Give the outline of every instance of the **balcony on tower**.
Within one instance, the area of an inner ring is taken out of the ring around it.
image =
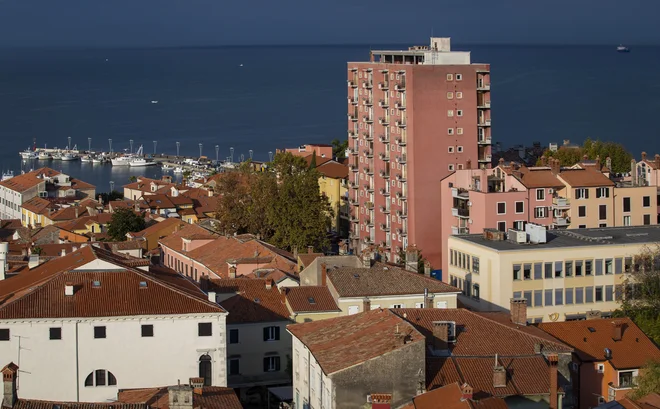
[[[390,159],[389,155],[387,153],[383,152],[382,152],[380,153],[379,154],[379,158],[384,161],[389,161]]]
[[[363,118],[366,123],[371,124],[373,123],[373,119],[371,115],[365,115]]]
[[[370,132],[364,132],[363,135],[366,141],[373,141],[374,137],[373,136]]]
[[[389,124],[389,116],[387,116],[379,118],[379,122],[381,125],[388,126]]]
[[[373,150],[374,149],[364,149],[364,151],[363,151],[367,158],[373,158],[374,153]]]
[[[407,160],[407,154],[403,153],[402,154],[396,157],[396,161],[401,164],[405,164]]]
[[[348,116],[349,120],[356,122],[358,119],[358,113],[357,109],[352,112],[349,111]]]
[[[390,196],[390,192],[389,189],[385,188],[380,188],[380,194],[384,196],[388,197]]]
[[[469,218],[470,215],[468,203],[464,200],[456,198],[453,198],[452,216],[456,217],[465,218]]]
[[[403,147],[404,146],[406,146],[407,142],[407,138],[405,134],[405,133],[400,136],[397,136],[395,139],[396,144]]]
[[[379,136],[379,141],[383,143],[389,143],[390,139],[389,140],[389,135],[385,134]]]
[[[385,90],[385,91],[389,90],[389,81],[385,80],[385,81],[379,83],[378,88],[381,90]]]
[[[358,103],[358,99],[354,97],[350,97],[349,95],[348,100],[348,102],[353,105],[357,105]]]
[[[399,101],[395,103],[395,108],[400,110],[404,110],[406,109],[406,105],[405,102],[401,101]]]
[[[365,80],[363,83],[363,88],[367,89],[371,89],[373,88],[373,84],[372,81],[368,80]]]
[[[369,97],[364,97],[363,100],[364,105],[369,107],[373,106],[373,99]]]
[[[395,122],[396,126],[400,128],[405,128],[407,124],[406,123],[405,119],[400,119],[396,121]]]
[[[348,131],[348,137],[350,138],[354,138],[355,140],[358,136],[357,132],[353,131],[348,130],[350,131]]]
[[[390,175],[389,170],[380,170],[379,174],[382,178],[389,179],[390,177]]]
[[[405,80],[401,80],[395,84],[395,90],[398,91],[402,92],[405,91],[406,87],[406,85]]]

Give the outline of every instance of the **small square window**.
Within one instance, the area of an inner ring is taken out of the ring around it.
[[[463,164],[457,164],[457,170],[463,170]]]
[[[452,110],[448,110],[447,112],[447,116],[449,117],[453,117],[454,115],[454,111]]]
[[[456,92],[456,99],[462,99],[463,93],[461,92]]]
[[[506,231],[506,222],[502,221],[497,223],[498,229],[499,231],[504,232]]]
[[[53,327],[49,328],[49,339],[52,340],[61,340],[62,338],[62,331],[61,327]]]
[[[454,96],[453,92],[447,92],[447,99],[453,99],[453,95]]]
[[[456,81],[461,81],[462,79],[462,74],[456,74]]]
[[[454,133],[454,129],[452,128],[448,128],[448,135],[453,135]]]
[[[141,328],[141,336],[144,337],[153,337],[154,332],[153,331],[153,325],[142,325]]]
[[[457,110],[457,116],[462,117],[463,115],[463,111],[461,110]]]
[[[452,153],[454,152],[454,148],[453,146],[449,146],[448,149],[448,153]]]
[[[10,329],[4,328],[5,329],[0,329],[0,341],[9,341],[10,339]]]
[[[522,201],[519,201],[515,202],[515,210],[516,214],[520,214],[524,213],[524,202]]]
[[[497,205],[497,213],[498,215],[502,215],[506,214],[506,203],[504,202],[498,202]]]
[[[450,171],[454,171],[454,164],[449,164],[448,166],[448,170]]]
[[[106,338],[106,327],[104,326],[95,326],[94,329],[94,338],[97,339],[102,339]]]
[[[643,207],[650,207],[651,205],[650,200],[650,196],[644,196],[643,199]]]
[[[198,336],[212,336],[212,323],[198,323]]]
[[[457,128],[457,130],[456,130],[458,135],[462,135],[463,133],[463,128]]]
[[[447,81],[453,81],[453,74],[449,73],[448,75],[447,73],[446,79],[447,77]]]
[[[237,329],[230,329],[229,332],[229,343],[231,344],[235,344],[239,343],[239,330]]]
[[[457,152],[460,153],[464,152],[463,151],[463,146],[458,146],[457,148]]]
[[[643,215],[643,224],[646,225],[650,225],[651,223],[651,216],[649,215]]]

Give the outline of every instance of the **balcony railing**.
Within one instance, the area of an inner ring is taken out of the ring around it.
[[[389,197],[390,195],[390,191],[384,188],[381,188],[380,190],[380,194],[384,196]]]
[[[570,218],[566,217],[559,217],[554,219],[554,223],[557,227],[558,226],[564,227],[569,225],[570,223]]]
[[[385,135],[380,135],[379,138],[380,142],[387,143],[389,143],[389,136]]]
[[[381,170],[379,173],[379,174],[382,178],[386,178],[386,179],[390,178],[390,173],[385,171],[386,170]]]
[[[373,209],[374,207],[374,203],[372,202],[366,202],[365,205],[366,208],[369,209]]]
[[[379,102],[379,106],[383,108],[388,108],[389,106],[389,102],[386,98],[385,100],[380,100]]]
[[[380,90],[389,90],[389,81],[383,81],[385,82],[380,82],[378,86]]]
[[[396,126],[397,126],[401,128],[405,128],[407,125],[405,120],[398,120],[395,122]]]
[[[406,108],[406,107],[405,103],[401,102],[396,102],[395,104],[395,108],[401,110],[405,110]]]
[[[390,213],[390,209],[388,207],[384,206],[380,206],[380,211],[385,214],[389,214]]]
[[[357,105],[358,101],[357,98],[352,97],[348,97],[348,101],[350,104]]]
[[[348,167],[349,171],[356,172],[358,172],[358,166],[353,164],[349,164]]]
[[[382,153],[379,154],[379,158],[384,161],[388,161],[390,160],[389,156],[385,153],[380,152]]]
[[[364,81],[363,84],[363,88],[370,89],[373,87],[373,83],[370,81]]]
[[[355,189],[359,188],[359,184],[355,182],[349,182],[349,186],[353,189]]]
[[[365,140],[369,141],[373,141],[374,138],[372,134],[368,132],[364,132],[366,133],[363,133]]]
[[[370,124],[373,123],[373,118],[367,115],[368,116],[364,116],[363,118],[365,122]]]
[[[406,177],[401,174],[397,174],[396,176],[396,180],[400,182],[404,182],[406,181]]]
[[[375,190],[373,185],[368,185],[366,189],[369,193],[373,193],[374,191]]]
[[[407,155],[405,154],[403,154],[396,157],[396,161],[401,164],[405,164],[407,159],[406,157]]]
[[[492,156],[490,155],[484,155],[483,157],[479,158],[479,162],[485,162],[490,163],[492,160]]]
[[[478,83],[477,86],[477,90],[480,91],[489,91],[490,89],[490,84],[480,83]]]
[[[491,108],[491,102],[489,101],[481,101],[480,103],[479,101],[477,108],[482,109],[487,109]]]
[[[380,228],[382,231],[389,232],[390,230],[390,226],[386,224],[382,223],[380,224]]]
[[[465,234],[469,234],[469,229],[466,227],[461,227],[453,226],[451,227],[452,231],[452,235]]]
[[[451,188],[452,192],[452,197],[455,198],[467,200],[469,199],[469,191],[465,189],[459,188]]]
[[[405,81],[404,83],[403,81],[398,83],[395,86],[395,90],[398,91],[405,91],[406,87]]]
[[[365,169],[365,173],[367,173],[369,175],[373,175],[374,173],[374,172],[373,168],[366,167],[368,168]]]
[[[401,137],[397,137],[395,140],[396,144],[400,146],[406,146],[407,142],[406,143],[406,138]]]
[[[374,154],[372,149],[366,149],[363,151],[364,153],[367,157],[368,158],[373,158],[373,156]]]
[[[570,200],[566,198],[556,197],[554,198],[553,199],[553,207],[559,209],[571,208],[570,207]]]
[[[353,206],[359,206],[359,200],[355,198],[354,198],[350,200],[350,204]]]
[[[353,223],[359,223],[359,218],[355,216],[351,216],[350,221]]]
[[[406,200],[407,200],[407,199],[406,195],[402,192],[397,192],[395,195],[397,199]]]
[[[491,126],[491,119],[489,118],[487,119],[480,119],[478,122],[478,126]]]
[[[478,144],[483,145],[490,145],[491,143],[491,137],[489,136],[485,137],[480,137],[478,140]]]
[[[379,119],[379,123],[382,125],[389,125],[389,118],[387,117],[382,117],[380,118]]]
[[[408,214],[407,213],[405,210],[397,210],[396,212],[396,216],[402,218],[406,218]]]
[[[351,80],[347,80],[348,86],[352,88],[356,88],[357,87],[357,83],[355,81]]]
[[[358,153],[359,152],[355,149],[349,149],[351,148],[347,149],[347,153],[350,155],[357,155]]]
[[[349,138],[357,138],[358,136],[358,134],[356,132],[352,131],[348,131],[348,134]]]
[[[370,98],[364,98],[363,102],[365,106],[372,106],[373,104],[373,100]]]
[[[469,218],[469,211],[468,209],[456,208],[452,208],[452,216],[457,217]]]

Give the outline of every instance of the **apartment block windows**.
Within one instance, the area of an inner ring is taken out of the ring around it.
[[[456,74],[456,81],[461,81],[462,79],[462,74]]]
[[[456,99],[462,99],[463,95],[463,93],[459,91],[457,92],[456,93]]]
[[[523,267],[519,264],[514,264],[513,267],[513,280],[521,280],[522,268]]]
[[[457,111],[457,116],[460,117],[464,116],[463,115],[463,111],[461,110],[457,110],[456,113]]]
[[[229,358],[228,361],[228,375],[239,375],[240,373],[240,359],[235,357],[233,358]]]
[[[582,261],[579,261],[579,260],[575,262],[575,275],[576,277],[584,275],[583,274]]]
[[[643,215],[643,224],[646,225],[650,225],[651,223],[651,215]]]
[[[564,289],[560,288],[559,289],[555,289],[555,305],[563,305],[563,295]]]
[[[573,293],[573,288],[569,288],[565,289],[565,304],[568,305],[572,305],[573,303],[573,297],[574,291]]]
[[[630,212],[631,210],[631,198],[629,197],[624,197],[623,200],[623,212]]]
[[[462,153],[463,151],[463,146],[457,146],[457,151],[458,153]],[[458,130],[461,130],[461,128],[458,128]],[[462,131],[461,132],[462,134]]]
[[[586,206],[579,206],[578,209],[578,217],[586,217]]]
[[[604,269],[605,275],[612,275],[614,271],[613,270],[613,260],[611,259],[605,259]]]
[[[454,148],[453,146],[449,146],[448,149],[448,153],[452,153],[454,152]]]
[[[10,339],[10,329],[4,328],[2,329],[0,329],[0,341],[9,341]]]
[[[212,323],[198,323],[198,336],[204,336],[204,337],[208,336],[212,336]]]
[[[264,366],[264,372],[275,372],[280,371],[280,357],[278,356],[269,356],[264,358],[263,362]]]
[[[232,344],[238,344],[239,342],[239,330],[237,329],[230,329],[229,332],[229,343]]]
[[[62,338],[62,328],[60,327],[53,327],[49,328],[49,339],[52,340],[61,340]]]
[[[532,279],[532,265],[530,264],[524,264],[523,273],[523,277],[525,280],[529,280]]]
[[[449,73],[448,73],[446,77],[447,79],[447,81],[453,81],[453,74]]]
[[[596,198],[609,198],[609,188],[606,187],[596,188]]]
[[[554,277],[557,278],[561,278],[562,276],[562,272],[563,262],[559,261],[555,262],[555,268]]]
[[[95,326],[94,329],[94,338],[97,339],[102,339],[106,338],[106,327],[104,326]]]
[[[577,188],[579,189],[575,189],[575,198],[578,199],[588,199],[589,197],[589,189],[585,188]]]
[[[567,277],[571,277],[573,274],[573,262],[571,261],[566,261],[565,264],[565,276]]]
[[[448,171],[454,171],[454,164],[449,164],[448,167]]]
[[[575,288],[575,304],[583,304],[584,302],[584,288],[580,287],[576,287],[578,288]]]
[[[544,277],[547,279],[552,279],[553,277],[553,263],[551,262],[549,262],[544,264]]]
[[[535,218],[547,218],[548,216],[548,208],[546,207],[537,207],[533,210],[535,210]]]
[[[454,115],[454,110],[448,110],[447,112],[447,116],[449,117],[453,117]]]
[[[453,135],[454,133],[454,129],[452,128],[448,128],[447,132],[449,136],[450,135]]]
[[[475,256],[472,256],[472,272],[478,274],[479,274],[479,258]]]
[[[154,330],[153,325],[141,325],[141,336],[144,337],[153,337],[154,335]]]
[[[601,286],[596,286],[595,289],[595,302],[601,302],[604,300],[603,287]]]
[[[589,260],[586,260],[584,266],[585,275],[588,276],[594,275],[593,274],[593,261]]]
[[[447,99],[453,99],[454,95],[453,92],[447,92]]]
[[[515,202],[515,212],[516,214],[520,214],[524,213],[524,202],[522,201],[519,201]]]
[[[499,231],[504,232],[506,231],[506,222],[504,221],[499,221],[501,222],[497,222],[497,227]]]
[[[457,136],[458,135],[463,135],[463,128],[460,127],[456,129]]]
[[[539,307],[543,306],[542,299],[543,293],[542,295],[542,290],[534,290],[534,294],[533,299],[534,303],[533,306],[535,307]]]
[[[536,199],[537,201],[541,201],[545,200],[545,189],[536,189]]]
[[[522,231],[526,228],[525,227],[526,222],[521,220],[519,221],[514,221],[513,225],[514,229]]]
[[[279,341],[280,339],[280,328],[277,326],[271,326],[267,327],[263,327],[263,340],[267,342],[275,341]]]
[[[588,303],[593,303],[594,301],[594,287],[590,286],[589,287],[585,287],[585,302]]]
[[[504,202],[498,202],[497,205],[497,213],[498,215],[502,215],[506,214],[506,203]]]
[[[650,207],[651,205],[651,203],[650,196],[644,196],[643,199],[643,207]]]

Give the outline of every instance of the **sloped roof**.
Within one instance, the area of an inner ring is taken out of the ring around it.
[[[384,354],[416,342],[424,342],[424,337],[410,324],[389,310],[376,309],[364,313],[292,325],[287,326],[288,330],[308,348],[322,368],[323,372],[327,375],[380,356]],[[407,342],[403,344],[397,332],[406,336]]]
[[[112,213],[99,213],[99,214],[90,216],[88,215],[84,216],[80,216],[71,220],[67,220],[62,222],[58,222],[56,226],[64,230],[70,231],[79,230],[84,230],[93,223],[97,223],[103,225],[110,223],[112,217]]]
[[[70,402],[48,401],[25,399],[18,399],[12,409],[52,409],[56,407],[63,409],[149,409],[148,405],[139,403],[133,404],[127,403],[105,402]]]
[[[304,268],[310,265],[316,258],[324,256],[324,254],[322,253],[303,253],[305,254],[300,254],[299,253],[298,258],[302,264],[303,268]]]
[[[437,409],[440,401],[443,409],[508,409],[506,402],[500,398],[494,397],[478,400],[463,399],[461,386],[458,382],[454,382],[419,395],[413,398],[413,404],[412,408],[417,409]]]
[[[506,172],[513,174],[526,188],[561,188],[565,186],[549,168],[528,168],[524,167],[519,169],[521,172]]]
[[[326,275],[336,290],[340,297],[357,297],[383,295],[423,294],[426,288],[431,293],[459,293],[460,290],[443,282],[420,274],[382,263],[377,262],[370,268],[362,268],[340,267],[335,269],[329,268]]]
[[[160,244],[178,252],[183,252],[183,243],[182,239],[197,240],[213,240],[219,236],[195,224],[188,224],[180,230],[169,235],[159,241]]]
[[[167,195],[161,194],[155,194],[153,195],[147,195],[142,197],[142,200],[151,208],[157,208],[164,209],[175,208],[174,204]]]
[[[89,246],[85,246],[79,250],[62,257],[47,262],[31,270],[23,272],[17,276],[0,282],[0,319],[68,318],[77,317],[97,317],[143,315],[156,315],[202,313],[221,313],[225,311],[217,304],[209,302],[205,294],[198,289],[194,290],[182,284],[178,286],[172,284],[173,277],[180,281],[188,281],[182,276],[164,275],[161,271],[145,272],[129,266],[134,259]],[[102,260],[116,267],[109,270],[76,270],[80,267],[94,260]],[[65,295],[64,287],[71,283],[75,290],[72,296]]]
[[[344,179],[348,178],[348,166],[334,161],[329,161],[322,164],[316,168],[321,174],[327,177],[334,179]]]
[[[193,392],[193,409],[242,409],[242,406],[233,388],[205,386],[201,389],[201,394]],[[162,387],[158,388],[128,389],[119,390],[118,397],[118,401],[124,404],[145,404],[152,408],[165,409],[169,409],[169,400],[168,387]],[[124,408],[117,404],[118,409],[139,409],[137,408]],[[51,408],[34,408],[37,409],[53,409]]]
[[[330,312],[341,311],[337,305],[329,290],[326,286],[300,286],[296,287],[290,287],[285,289],[285,297],[293,313],[318,312]]]
[[[267,322],[289,320],[289,312],[277,287],[269,279],[255,279],[239,278],[235,279],[215,279],[209,280],[208,291],[214,291],[220,294],[236,294],[221,302],[222,307],[229,312],[227,319],[228,324]],[[271,282],[271,288],[266,287]]]
[[[562,169],[558,176],[562,180],[568,185],[573,188],[582,187],[600,187],[615,186],[614,182],[601,172],[590,167],[582,169]]]
[[[14,177],[0,182],[0,186],[2,186],[14,191],[19,192],[24,192],[35,187],[41,183],[45,183],[45,180],[41,179],[34,174],[34,172],[29,172],[31,173],[27,173],[15,176]]]
[[[539,323],[539,328],[556,338],[573,347],[575,352],[582,361],[605,361],[605,348],[610,349],[612,354],[610,362],[616,369],[640,368],[648,361],[652,359],[660,359],[660,350],[630,318],[617,318],[615,319],[599,319],[550,323]],[[621,341],[613,341],[614,322],[623,325]]]
[[[37,196],[23,203],[22,207],[26,210],[38,214],[47,213],[48,209],[55,206],[49,201]]]

